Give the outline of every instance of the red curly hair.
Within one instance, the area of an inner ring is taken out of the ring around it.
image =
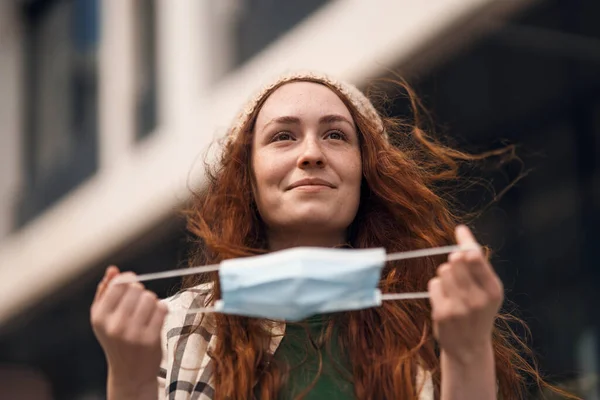
[[[324,84],[339,96],[351,113],[359,133],[363,175],[359,210],[348,231],[348,244],[355,248],[384,247],[389,253],[452,244],[454,227],[461,221],[449,196],[438,189],[458,182],[459,165],[492,156],[511,155],[512,149],[476,155],[467,154],[444,146],[427,135],[418,125],[419,102],[413,91],[403,82],[398,82],[406,91],[415,113],[415,122],[410,125],[398,120],[382,118],[389,139],[385,138],[380,126],[362,115],[348,98],[332,85],[308,78],[292,79]],[[439,398],[440,377],[439,352],[432,332],[431,307],[428,301],[414,300],[398,302],[384,302],[381,307],[335,314],[325,331],[326,336],[331,334],[334,324],[339,335],[338,344],[349,357],[356,398],[363,399],[417,399],[419,390],[415,379],[419,365],[432,373],[436,399]],[[196,194],[187,213],[188,229],[198,240],[198,246],[190,261],[193,265],[217,263],[225,259],[264,253],[267,248],[265,228],[253,198],[251,161],[254,124],[260,108],[275,86],[262,98],[238,136],[227,143],[218,164],[208,169],[208,186],[202,193]],[[273,361],[268,351],[269,336],[268,321],[240,316],[215,314],[217,342],[213,352],[216,399],[276,398],[286,380],[286,369]],[[511,314],[500,314],[497,319],[493,335],[498,390],[502,399],[523,399],[528,393],[527,381],[532,378],[538,385],[547,387],[569,398],[573,397],[545,383],[534,364],[528,363],[531,353],[525,344],[509,327],[509,322],[522,322]],[[438,256],[388,263],[383,271],[379,287],[383,293],[423,291],[444,259]],[[212,299],[220,298],[218,274],[186,278],[184,288],[213,281]]]

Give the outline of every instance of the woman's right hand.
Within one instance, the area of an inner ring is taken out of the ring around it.
[[[104,277],[98,286],[95,298],[91,307],[91,322],[93,330],[104,351],[108,366],[108,377],[107,390],[109,399],[157,398],[157,380],[161,359],[161,330],[168,308],[159,301],[154,293],[145,289],[141,283],[109,284],[114,278],[127,279],[136,276],[130,272],[121,274],[115,266],[108,267]]]

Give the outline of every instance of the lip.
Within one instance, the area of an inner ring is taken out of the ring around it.
[[[287,189],[288,190],[289,190],[300,187],[315,186],[322,186],[331,188],[335,188],[335,186],[329,182],[325,180],[317,178],[306,178],[297,181],[291,184]]]

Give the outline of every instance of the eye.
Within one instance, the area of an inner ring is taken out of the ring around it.
[[[343,132],[336,130],[334,130],[327,133],[326,137],[335,140],[346,140],[346,136]]]
[[[290,132],[282,131],[283,132],[279,132],[274,135],[271,141],[273,142],[282,141],[295,140]]]

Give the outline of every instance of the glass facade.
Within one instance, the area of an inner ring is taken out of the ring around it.
[[[330,1],[328,0],[307,0],[291,2],[285,2],[274,0],[240,0],[238,16],[233,25],[235,44],[235,55],[234,66],[240,65],[265,48],[279,37],[292,29],[309,15]]]
[[[156,0],[146,0],[136,2],[136,36],[138,54],[136,58],[136,132],[136,138],[141,139],[149,135],[156,128],[157,120],[157,59],[156,44],[157,46]]]
[[[19,220],[21,225],[34,217],[95,172],[98,160],[97,148],[98,124],[98,66],[97,57],[99,33],[99,11],[98,0],[42,0],[25,2],[22,11],[25,28],[25,63],[26,111],[24,116],[26,129],[24,166],[26,181],[19,212]]]

